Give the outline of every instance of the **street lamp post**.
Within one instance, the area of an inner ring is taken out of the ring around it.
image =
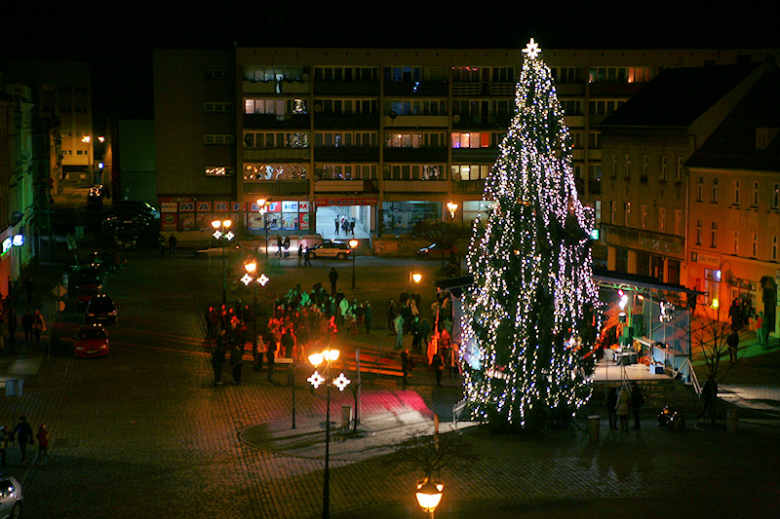
[[[356,248],[358,244],[358,240],[353,239],[348,242],[350,244],[353,262],[352,263],[352,291],[356,290],[355,271]]]
[[[442,483],[434,483],[431,477],[426,477],[423,481],[417,485],[417,489],[416,496],[418,503],[421,507],[428,515],[430,519],[434,519],[434,512],[441,500],[444,486]]]
[[[252,323],[253,351],[253,362],[257,365],[258,346],[257,327],[256,325],[258,316],[257,301],[257,283],[264,287],[269,280],[269,278],[263,274],[257,275],[257,263],[253,260],[244,265],[246,272],[241,280],[247,287],[251,282],[253,286],[253,313],[254,315]]]
[[[268,231],[267,218],[268,206],[271,200],[262,199],[258,199],[257,203],[259,207],[259,212],[263,218],[263,224],[265,235],[265,249],[266,261],[268,258]]]
[[[317,370],[307,379],[315,389],[325,382],[326,386],[326,436],[323,496],[322,519],[329,519],[329,454],[330,432],[330,385],[336,385],[342,392],[351,381],[341,372],[336,378],[332,378],[330,370],[332,362],[338,359],[339,354],[339,350],[335,349],[328,349],[320,353],[316,353],[309,355],[308,359],[313,366],[318,367],[324,364],[323,373],[322,375]]]
[[[222,279],[223,283],[222,292],[222,304],[226,306],[226,272],[225,263],[226,243],[232,240],[235,235],[230,229],[232,222],[229,218],[224,220],[215,220],[211,222],[212,226],[215,230],[213,234],[214,238],[221,241],[222,245]]]

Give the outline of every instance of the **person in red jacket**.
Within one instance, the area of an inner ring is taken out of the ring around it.
[[[48,451],[49,439],[49,435],[47,427],[45,423],[40,425],[36,436],[38,443],[38,455],[37,462],[39,465],[49,458]]]

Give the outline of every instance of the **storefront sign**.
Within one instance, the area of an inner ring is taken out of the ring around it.
[[[296,201],[283,201],[282,204],[282,212],[298,212],[298,202]]]
[[[377,199],[349,198],[344,198],[342,199],[325,199],[315,200],[316,207],[335,206],[358,206],[377,205]]]
[[[193,202],[184,202],[179,204],[179,211],[182,212],[190,212],[194,211],[195,207],[195,203]]]
[[[197,203],[197,212],[211,212],[212,203],[207,201],[202,201]]]
[[[11,237],[7,237],[9,238],[4,239],[2,243],[2,254],[5,254],[13,245],[13,241]]]
[[[310,210],[308,201],[301,201],[299,202],[298,203],[298,211],[302,213],[308,213]]]
[[[691,252],[691,261],[709,266],[716,268],[720,266],[720,258],[717,256],[707,255],[695,252]]]
[[[217,212],[228,212],[229,210],[229,206],[228,202],[224,201],[217,201],[219,202],[214,202],[214,211]]]
[[[161,202],[161,212],[164,213],[174,213],[178,211],[178,203],[174,202]]]

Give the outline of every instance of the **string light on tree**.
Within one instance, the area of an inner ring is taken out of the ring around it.
[[[516,91],[516,109],[511,125],[499,148],[499,157],[485,183],[484,200],[494,202],[494,208],[481,229],[475,226],[466,262],[475,282],[463,299],[463,329],[461,354],[464,366],[465,395],[479,418],[500,421],[523,428],[536,428],[571,417],[590,397],[593,356],[587,355],[594,342],[593,310],[597,302],[597,291],[593,282],[590,234],[595,225],[593,210],[581,204],[577,197],[572,166],[571,141],[549,68],[540,57],[541,49],[532,38],[523,52],[525,57]]]

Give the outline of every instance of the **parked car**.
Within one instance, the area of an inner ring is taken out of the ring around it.
[[[327,240],[317,245],[307,249],[307,254],[310,254],[312,258],[324,257],[329,258],[335,258],[343,260],[351,256],[352,250],[348,243],[335,242],[333,241]]]
[[[23,499],[21,486],[13,476],[0,476],[0,518],[4,519],[9,518],[18,519],[21,515],[22,501]]]
[[[122,217],[131,217],[136,216],[151,224],[155,218],[159,218],[159,214],[156,208],[145,202],[133,201],[115,201],[112,206],[112,214]]]
[[[201,249],[195,250],[193,254],[197,258],[221,257],[223,254],[223,246],[220,244],[212,244],[210,247]],[[224,254],[228,256],[232,255],[243,254],[243,246],[239,243],[231,244],[229,243],[224,246]]]
[[[77,301],[80,306],[88,304],[92,298],[101,293],[103,286],[103,269],[97,265],[90,265],[79,268],[76,274]]]
[[[89,324],[101,322],[112,323],[116,323],[118,319],[116,307],[111,297],[105,294],[97,294],[89,302],[86,313],[85,322]]]
[[[74,347],[74,355],[81,358],[103,356],[108,355],[109,351],[109,342],[108,333],[102,325],[99,324],[83,325],[78,330]]]
[[[107,234],[111,234],[120,229],[132,229],[138,232],[142,231],[149,226],[149,222],[140,217],[112,215],[104,219],[101,223],[101,231]]]
[[[420,249],[416,252],[416,256],[420,258],[435,259],[449,258],[456,250],[454,247],[440,245],[435,243]]]
[[[87,199],[87,207],[90,208],[101,209],[103,202],[104,194],[103,185],[97,185],[90,188],[88,192]]]
[[[114,241],[115,245],[120,249],[134,249],[137,244],[139,234],[134,227],[128,227],[125,226],[117,228],[115,232]]]

